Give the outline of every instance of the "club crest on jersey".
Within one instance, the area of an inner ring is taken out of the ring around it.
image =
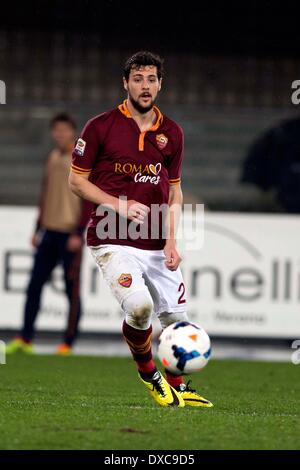
[[[156,135],[156,141],[159,148],[160,149],[161,149],[165,148],[168,142],[168,138],[163,134],[160,134]]]
[[[118,281],[121,286],[122,286],[127,288],[131,286],[132,282],[132,278],[131,274],[127,273],[123,273],[119,276]]]
[[[74,151],[77,155],[82,156],[84,155],[85,148],[86,146],[86,142],[81,138],[80,137],[77,141]]]

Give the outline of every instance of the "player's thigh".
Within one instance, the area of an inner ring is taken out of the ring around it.
[[[134,257],[122,250],[122,247],[116,246],[107,247],[107,245],[99,248],[91,248],[91,252],[98,266],[102,273],[105,280],[109,286],[113,294],[120,304],[122,306],[125,299],[135,292],[143,290],[148,292],[148,290],[144,280],[142,270],[134,258]]]
[[[175,271],[170,271],[165,265],[165,256],[157,257],[152,261],[152,265],[147,271],[147,279],[149,283],[149,289],[153,291],[154,307],[155,313],[157,314],[161,312],[185,312],[187,307],[186,304],[185,285],[181,270],[179,268]]]

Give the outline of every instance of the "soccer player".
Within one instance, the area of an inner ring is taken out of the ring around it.
[[[151,340],[151,316],[153,311],[158,317],[163,328],[174,322],[187,320],[186,303],[184,296],[184,284],[179,265],[181,259],[176,247],[176,217],[169,217],[172,208],[182,204],[182,193],[180,183],[183,152],[183,132],[176,123],[164,115],[154,104],[162,85],[162,59],[149,52],[138,52],[128,59],[124,68],[123,84],[128,98],[116,108],[92,118],[85,126],[73,152],[73,162],[69,178],[70,186],[74,193],[94,203],[94,209],[88,226],[87,241],[96,262],[124,312],[123,333],[137,366],[140,379],[158,404],[165,406],[213,406],[210,402],[184,384],[182,377],[166,372],[166,378],[158,371],[152,357]],[[169,207],[169,214],[154,217],[157,207],[163,205]],[[168,227],[166,239],[164,227]]]
[[[90,214],[90,203],[84,202],[70,190],[67,183],[76,134],[76,126],[72,117],[65,113],[61,113],[53,118],[50,123],[51,133],[56,147],[49,153],[46,161],[40,201],[39,215],[32,239],[32,245],[36,250],[32,272],[27,291],[24,315],[23,327],[19,336],[7,345],[6,352],[11,353],[18,352],[33,353],[33,347],[34,325],[39,311],[41,292],[57,263],[63,264],[65,286],[69,304],[69,312],[67,328],[64,334],[64,341],[58,346],[57,353],[61,355],[71,354],[71,349],[78,330],[78,324],[81,313],[81,307],[79,287],[80,279],[80,270],[83,242],[83,236]]]

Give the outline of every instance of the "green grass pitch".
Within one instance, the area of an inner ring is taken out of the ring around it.
[[[299,405],[300,391],[299,367],[291,364],[236,361],[211,361],[205,370],[193,377],[193,384],[216,405],[213,409],[207,409],[186,407],[182,409],[162,408],[156,405],[138,380],[133,362],[126,358],[69,357],[41,356],[27,357],[19,356],[8,357],[7,364],[0,367],[0,449],[146,449],[153,450],[186,449],[300,449],[300,409]]]

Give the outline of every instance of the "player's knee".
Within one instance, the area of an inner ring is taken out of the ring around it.
[[[188,316],[186,311],[182,311],[184,312],[175,312],[177,313],[169,312],[162,312],[158,315],[161,325],[163,329],[170,325],[171,324],[180,321],[188,321]]]
[[[141,305],[134,308],[132,312],[132,316],[135,324],[137,328],[144,329],[149,328],[151,321],[151,315],[153,306],[149,300],[147,300]]]
[[[139,329],[146,329],[150,327],[151,321],[151,317],[153,309],[153,302],[150,294],[145,291],[140,291],[133,294],[126,299],[123,304],[123,307],[126,313],[126,322],[133,327]]]

